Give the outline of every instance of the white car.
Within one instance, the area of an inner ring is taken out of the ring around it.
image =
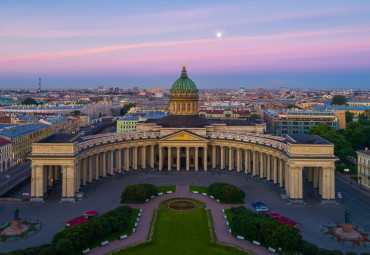
[[[260,213],[261,212],[267,212],[268,210],[268,208],[266,206],[262,205],[257,205],[255,208],[256,212]]]

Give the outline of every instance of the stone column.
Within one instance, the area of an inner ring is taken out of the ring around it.
[[[95,154],[95,179],[98,180],[100,175],[99,173],[100,173],[99,157],[100,154]]]
[[[146,169],[146,146],[144,146],[146,145],[142,146],[141,155],[141,165],[142,169]]]
[[[198,161],[199,157],[198,159],[198,147],[195,147],[195,157],[194,161],[195,167],[195,171],[198,171],[198,165],[199,167]]]
[[[265,157],[264,153],[261,153],[260,151],[260,169],[259,167],[260,174],[260,178],[264,178],[264,172],[265,164],[264,155]]]
[[[48,166],[47,172],[48,176],[48,186],[53,186],[54,178],[54,166]]]
[[[253,176],[256,176],[258,173],[257,168],[259,167],[258,160],[257,151],[254,150],[252,153],[253,155]]]
[[[290,168],[290,181],[289,179],[290,185],[289,183],[290,191],[290,198],[295,199],[303,199],[303,195],[302,176],[302,168],[300,167],[294,166]]]
[[[163,169],[163,149],[160,145],[159,147],[159,171],[162,171]]]
[[[154,150],[154,145],[151,145],[150,148],[150,166],[153,170],[154,169],[155,159],[154,161],[155,157]]]
[[[213,145],[212,148],[212,169],[215,169],[216,167],[216,145]]]
[[[322,199],[335,199],[335,195],[334,178],[334,167],[322,167],[322,183],[321,187],[322,193]]]
[[[273,180],[274,184],[277,184],[278,180],[278,175],[277,177],[278,169],[278,161],[276,156],[274,156],[273,159]]]
[[[266,157],[267,162],[266,171],[267,175],[266,176],[268,181],[272,180],[271,179],[271,167],[272,169],[271,162],[271,155],[267,154]]]
[[[122,153],[121,149],[116,149],[115,152],[116,159],[115,162],[115,172],[119,173],[122,172]]]
[[[180,163],[180,147],[176,147],[177,151],[177,157],[176,161],[177,165],[177,171],[180,171],[180,166],[181,168]]]
[[[110,150],[108,152],[108,173],[109,175],[113,175],[113,152],[114,151]]]
[[[241,154],[241,150],[240,148],[236,148],[237,158],[237,163],[236,161],[237,168],[237,172],[238,172],[242,171],[241,167],[242,163]]]
[[[204,171],[207,171],[208,163],[208,159],[207,155],[208,157],[207,149],[208,149],[206,145],[204,148],[203,146],[203,152],[204,150],[203,157],[203,165]]]
[[[91,154],[89,157],[89,173],[88,182],[89,182],[91,183],[93,179],[93,157]]]
[[[172,156],[171,151],[172,153],[172,147],[168,147],[168,171],[170,171],[172,167]]]
[[[82,185],[86,185],[87,179],[88,170],[87,169],[87,157],[85,157],[82,162]]]
[[[319,174],[319,194],[322,195],[323,193],[322,194],[323,188],[323,171],[322,167],[320,167],[318,168]]]
[[[229,155],[230,151],[229,153],[229,147],[227,146],[225,146],[225,168],[228,168],[229,164]]]
[[[78,192],[81,184],[81,173],[80,162],[76,162],[74,166],[76,179],[75,184],[75,192]]]
[[[289,186],[290,180],[290,176],[289,178],[290,172],[290,167],[288,163],[286,161],[285,166],[285,189],[287,194],[291,193],[290,192]]]
[[[279,186],[282,187],[283,187],[283,161],[280,157],[279,159]]]
[[[234,169],[234,156],[233,158],[234,154],[234,148],[232,147],[227,148],[229,149],[229,169],[230,171]]]
[[[190,169],[190,148],[188,147],[186,147],[186,171],[189,171]]]
[[[313,170],[313,188],[318,188],[319,176],[319,169],[318,167],[314,167]]]
[[[220,146],[221,162],[221,167],[220,167],[222,170],[225,169],[225,150],[224,146]]]
[[[306,167],[306,171],[307,179],[308,182],[313,182],[313,172],[314,168],[312,167]]]
[[[76,190],[76,170],[75,165],[67,165],[66,174],[67,189],[66,193],[66,197],[71,198],[75,196]]]
[[[136,170],[138,169],[138,146],[134,146],[133,149],[133,169]]]
[[[38,169],[37,169],[39,166],[32,164],[31,167],[31,197],[36,197],[37,185],[37,180],[38,176],[37,175],[38,173]]]
[[[106,161],[106,152],[101,153],[102,155],[102,176],[105,177],[106,177],[106,172],[107,174],[106,168],[106,164],[107,166]]]
[[[124,150],[124,169],[125,171],[129,171],[130,165],[130,147],[125,147]]]
[[[247,149],[245,149],[245,173],[250,173],[251,171],[251,162],[250,151]]]
[[[60,166],[55,166],[54,169],[54,180],[58,181],[59,179],[60,181]]]
[[[68,173],[67,175],[68,169],[68,165],[64,165],[62,169],[63,173],[62,171],[62,197],[67,197],[68,185],[68,177],[67,179]]]

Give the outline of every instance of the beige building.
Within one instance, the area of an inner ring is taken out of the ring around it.
[[[198,91],[194,84],[188,77],[184,67],[181,77],[174,84],[171,89],[171,94],[176,96],[171,102],[170,115],[151,123],[140,123],[136,132],[128,133],[110,133],[83,137],[76,141],[69,137],[62,138],[55,135],[39,143],[33,145],[32,160],[31,197],[32,201],[43,201],[46,197],[47,186],[52,184],[51,180],[61,180],[62,186],[62,196],[61,201],[74,201],[77,193],[81,186],[88,185],[95,180],[124,171],[136,171],[140,169],[154,169],[160,171],[207,171],[217,169],[239,172],[254,178],[266,179],[270,183],[284,188],[291,202],[303,203],[303,183],[304,179],[312,183],[312,187],[318,190],[323,202],[332,202],[335,198],[334,160],[338,159],[334,155],[334,146],[325,140],[315,135],[293,135],[284,137],[262,134],[258,132],[248,131],[248,127],[237,127],[224,124],[212,124],[206,119],[198,115],[196,110]]]
[[[367,187],[370,188],[370,149],[369,151],[367,147],[365,150],[357,151],[358,157],[358,183]]]
[[[11,141],[3,138],[0,138],[0,173],[6,171],[10,168],[11,164],[11,160],[12,146]]]

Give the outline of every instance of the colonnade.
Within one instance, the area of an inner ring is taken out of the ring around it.
[[[316,159],[303,161],[298,159],[292,159],[274,149],[248,145],[244,143],[228,143],[219,141],[212,143],[193,144],[179,143],[138,143],[120,147],[109,148],[105,147],[84,152],[74,159],[62,161],[56,161],[45,160],[42,164],[38,164],[36,159],[32,162],[32,184],[31,197],[43,197],[47,191],[47,186],[52,186],[54,182],[62,181],[62,198],[74,198],[80,187],[104,177],[125,171],[152,168],[160,171],[201,170],[217,169],[248,173],[254,178],[260,178],[285,188],[286,193],[292,199],[303,199],[303,168],[306,169],[306,181],[312,182],[313,188],[317,188],[323,199],[335,199],[334,188],[334,167],[318,166]]]

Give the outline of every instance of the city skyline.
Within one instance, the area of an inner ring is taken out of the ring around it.
[[[86,88],[100,86],[109,87],[113,86],[126,87],[132,86],[169,88],[180,69],[184,58],[190,76],[198,85],[200,89],[215,88],[239,88],[243,84],[246,88],[270,87],[313,88],[368,88],[370,81],[370,34],[368,13],[370,5],[359,1],[327,1],[313,4],[288,1],[281,3],[269,1],[258,2],[252,1],[244,2],[236,1],[231,4],[205,1],[201,3],[190,1],[183,3],[161,2],[154,4],[148,1],[129,5],[111,0],[108,5],[95,1],[75,3],[71,1],[49,4],[44,1],[27,2],[22,1],[15,4],[2,2],[0,6],[4,11],[0,21],[1,42],[0,57],[0,88],[29,88],[38,86],[38,76],[43,78],[43,87],[52,88]]]

